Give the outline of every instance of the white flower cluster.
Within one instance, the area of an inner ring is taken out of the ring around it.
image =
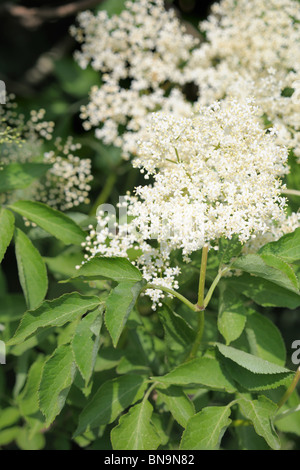
[[[176,289],[179,269],[172,261],[172,254],[180,249],[185,261],[205,244],[214,246],[220,237],[230,238],[237,234],[246,251],[255,251],[264,244],[294,230],[300,224],[300,213],[286,217],[282,179],[289,170],[287,164],[287,148],[291,148],[300,161],[300,9],[297,0],[222,0],[214,5],[209,19],[199,25],[206,36],[202,42],[187,34],[172,11],[165,11],[162,0],[126,2],[127,9],[118,16],[109,17],[104,11],[95,15],[87,11],[79,15],[79,28],[72,28],[72,33],[83,46],[76,56],[83,69],[89,64],[102,74],[103,86],[92,88],[88,105],[82,109],[85,130],[96,128],[96,136],[106,143],[121,147],[125,159],[134,156],[133,165],[155,181],[152,185],[136,188],[134,196],[128,195],[124,203],[131,221],[117,223],[117,230],[110,231],[108,217],[99,211],[97,230],[92,229],[86,243],[86,259],[99,255],[110,256],[127,256],[135,252],[135,262],[149,282]],[[147,290],[155,306],[163,296],[161,290]],[[196,88],[193,99],[187,99],[186,90],[192,85]]]
[[[163,0],[140,0],[136,2],[126,2],[127,9],[120,14],[109,18],[105,11],[100,11],[95,17],[89,10],[78,15],[79,28],[71,27],[71,32],[82,45],[82,50],[75,55],[79,64],[84,69],[90,62],[94,69],[102,73],[103,84],[100,88],[94,87],[91,91],[89,104],[81,109],[85,129],[97,128],[95,135],[106,143],[122,147],[124,157],[127,158],[136,151],[137,132],[144,126],[150,112],[174,108],[184,114],[190,107],[179,88],[186,83],[184,65],[189,59],[192,49],[198,45],[198,40],[185,32],[173,10],[165,11]]]
[[[91,171],[91,159],[82,159],[73,154],[82,146],[79,144],[74,144],[72,137],[69,137],[63,145],[60,138],[54,142],[55,150],[44,153],[44,162],[53,165],[46,174],[45,181],[39,183],[37,190],[39,200],[53,207],[58,207],[63,211],[68,210],[83,203],[88,205],[89,201],[90,182],[93,178]]]
[[[91,159],[80,159],[75,153],[82,147],[78,144],[74,144],[70,136],[64,144],[57,138],[52,145],[52,151],[45,152],[45,143],[53,139],[54,123],[45,120],[45,110],[31,111],[28,121],[22,114],[18,113],[16,103],[13,101],[14,97],[10,97],[6,105],[0,107],[0,162],[2,166],[15,162],[22,163],[28,162],[49,164],[53,166],[42,177],[25,190],[23,196],[29,199],[43,202],[55,208],[67,210],[82,203],[89,203],[88,195],[91,188],[90,183],[93,178],[91,174]],[[2,195],[2,202],[11,202],[18,197],[17,192]]]
[[[193,50],[186,68],[186,75],[199,86],[199,103],[208,104],[217,99],[223,99],[228,95],[237,97],[254,96],[261,112],[262,124],[267,126],[274,125],[278,131],[278,141],[293,149],[295,154],[300,158],[300,13],[299,2],[295,0],[224,0],[213,5],[212,12],[208,19],[200,24],[200,29],[205,32],[206,40],[199,48]]]
[[[118,226],[117,233],[111,233],[107,225],[108,219],[99,214],[97,231],[93,231],[86,244],[89,259],[98,254],[109,256],[128,256],[128,249],[142,250],[136,261],[148,281],[167,287],[177,288],[175,277],[179,272],[179,267],[171,268],[171,254],[179,249],[187,262],[191,253],[198,251],[206,244],[214,244],[222,235],[230,239],[235,233],[243,243],[258,235],[268,232],[273,224],[284,216],[285,199],[280,196],[282,185],[280,178],[287,172],[287,150],[274,142],[275,136],[262,130],[257,121],[257,109],[250,103],[242,104],[234,100],[226,100],[199,109],[198,113],[188,118],[180,118],[160,112],[153,114],[147,140],[142,143],[139,164],[143,170],[152,174],[154,184],[136,188],[135,197],[127,196],[125,203],[131,221]],[[148,293],[155,304],[162,293],[154,290]]]
[[[195,99],[198,103],[208,105],[227,96],[234,96],[243,99],[254,96],[260,109],[261,123],[264,128],[270,126],[276,127],[278,142],[292,148],[300,160],[300,9],[298,0],[223,0],[213,5],[211,14],[208,19],[200,24],[200,28],[205,34],[205,41],[201,43],[186,33],[172,10],[166,11],[162,0],[140,0],[126,3],[127,9],[120,14],[109,18],[106,12],[101,11],[95,17],[90,11],[79,14],[79,28],[72,27],[72,33],[82,45],[82,50],[75,55],[82,68],[89,63],[103,74],[103,87],[92,89],[89,104],[81,110],[86,130],[96,127],[96,136],[106,143],[122,147],[124,159],[136,154],[138,134],[148,123],[148,114],[159,109],[167,111],[177,102],[175,113],[185,116],[191,106],[181,91],[192,82],[198,87],[198,95]]]

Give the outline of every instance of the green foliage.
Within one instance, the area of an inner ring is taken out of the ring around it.
[[[122,160],[120,148],[100,142],[89,131],[83,134],[78,122],[81,106],[86,104],[88,94],[93,86],[101,86],[103,77],[90,67],[83,71],[69,54],[53,61],[52,75],[27,99],[19,100],[24,114],[34,108],[46,107],[51,119],[55,120],[57,136],[65,140],[71,133],[83,146],[79,157],[92,158],[93,176],[90,205],[64,213],[43,203],[27,200],[29,191],[53,166],[42,163],[40,149],[31,161],[0,164],[0,339],[6,346],[6,364],[0,364],[0,448],[12,450],[70,449],[143,450],[233,450],[299,449],[300,425],[300,399],[296,388],[279,409],[278,404],[292,383],[295,368],[290,359],[290,340],[298,339],[300,295],[300,228],[263,247],[255,254],[246,254],[237,237],[217,239],[209,252],[204,295],[208,293],[216,276],[222,278],[215,287],[205,312],[204,333],[193,355],[193,347],[197,340],[199,311],[196,305],[201,253],[193,253],[191,264],[182,263],[181,254],[174,254],[181,270],[177,295],[166,296],[155,312],[144,293],[148,285],[141,271],[130,262],[142,254],[142,246],[128,251],[128,258],[95,256],[92,260],[85,260],[83,246],[94,241],[86,239],[90,223],[94,226],[97,206],[105,202],[116,204],[120,195],[140,184],[141,177],[131,164]],[[111,15],[120,13],[126,4],[123,0],[105,0],[95,9],[106,10]],[[291,172],[285,177],[289,187],[296,188],[300,183],[300,166],[290,157]],[[299,196],[291,196],[288,211],[299,209]],[[30,68],[38,57],[31,56],[29,62]],[[46,141],[44,151],[53,149]]]
[[[188,421],[187,426],[182,436],[180,447],[181,450],[215,450],[219,448],[224,433],[231,422],[229,418],[231,411],[229,406],[213,406],[205,408],[194,416]]]
[[[167,408],[171,413],[174,419],[184,428],[186,427],[188,420],[195,414],[195,409],[193,403],[187,396],[185,392],[178,386],[170,385],[172,386],[166,386],[160,385],[157,389],[158,395],[161,401],[166,404]]]
[[[263,255],[249,254],[237,260],[233,265],[235,268],[240,269],[254,275],[267,280],[288,290],[299,293],[298,279],[292,267],[280,258],[274,255],[269,254]]]
[[[112,339],[114,346],[116,346],[129,316],[129,315],[133,308],[142,289],[147,284],[143,281],[139,281],[137,282],[124,282],[119,284],[110,294],[106,302],[105,322]]]
[[[7,247],[8,247],[13,236],[14,230],[14,216],[9,210],[2,208],[0,210],[0,262],[1,262],[5,254]]]
[[[292,233],[285,235],[275,242],[269,243],[263,246],[258,252],[263,255],[269,254],[280,257],[280,258],[288,263],[292,263],[296,262],[300,260],[300,227]]]
[[[29,201],[19,201],[9,206],[12,210],[34,223],[46,231],[66,244],[72,244],[79,245],[85,241],[85,232],[71,219],[61,212],[54,209],[42,203]]]
[[[242,414],[253,423],[255,430],[258,435],[263,437],[271,448],[277,450],[280,448],[280,441],[278,437],[274,428],[273,419],[275,415],[277,410],[277,406],[271,401],[264,396],[260,396],[255,400],[250,400],[244,397],[240,398],[238,401]]]
[[[125,375],[104,383],[98,390],[89,402],[87,403],[79,417],[78,427],[75,433],[75,436],[80,434],[88,428],[92,429],[113,422],[119,416],[122,411],[142,398],[144,392],[147,386],[143,377],[136,375]]]
[[[9,345],[19,344],[32,335],[38,330],[56,326],[61,326],[83,315],[88,311],[91,311],[95,309],[99,306],[99,299],[95,296],[90,297],[81,295],[75,292],[74,293],[66,294],[59,298],[52,301],[46,301],[39,307],[35,310],[26,312],[15,334],[8,344]]]
[[[113,280],[119,283],[124,282],[137,282],[142,280],[142,276],[139,270],[130,263],[127,259],[123,258],[113,258],[98,257],[100,258],[95,258],[85,263],[78,271],[78,277],[88,280],[107,279]]]
[[[229,264],[232,260],[239,256],[242,250],[242,245],[239,241],[237,236],[235,234],[230,240],[228,239],[222,238],[219,240],[218,253],[218,257],[220,264],[225,264],[225,265]]]
[[[244,329],[247,319],[247,311],[244,300],[238,295],[226,288],[226,283],[224,283],[222,287],[219,299],[218,324],[218,328],[220,332],[224,338],[227,344],[237,339],[242,333]]]
[[[173,384],[185,386],[189,386],[196,384],[215,390],[225,391],[229,393],[233,393],[237,390],[230,378],[223,370],[222,365],[218,360],[212,357],[202,357],[204,358],[195,359],[178,366],[164,376],[160,377],[154,377],[154,380],[156,380],[163,384]]]
[[[46,419],[46,425],[49,426],[60,412],[64,405],[70,388],[73,382],[76,369],[71,348],[67,345],[62,345],[56,349],[51,357],[45,362],[42,373],[41,380],[39,387],[39,406]]]
[[[39,252],[34,246],[30,240],[20,229],[16,229],[15,242],[16,256],[20,282],[23,290],[27,305],[29,309],[35,309],[44,300],[48,287],[48,281],[46,267],[42,257]]]
[[[83,318],[77,325],[71,345],[75,362],[86,384],[87,385],[92,375],[100,345],[100,333],[103,320],[102,317],[102,311],[96,310]]]
[[[14,401],[0,414],[0,447],[14,445],[22,449],[43,449],[55,434],[55,423],[64,421],[70,410],[72,418],[65,430],[65,440],[89,448],[105,442],[112,450],[175,449],[187,450],[224,448],[230,440],[227,429],[233,429],[237,448],[282,448],[280,429],[297,434],[297,412],[279,420],[277,402],[282,394],[292,383],[293,373],[286,365],[286,351],[282,334],[272,320],[258,310],[264,305],[291,308],[299,305],[297,254],[298,232],[266,246],[256,255],[242,255],[238,243],[221,243],[215,258],[220,266],[233,262],[233,269],[243,269],[244,274],[222,279],[214,293],[206,313],[203,340],[195,357],[191,357],[192,346],[197,339],[197,313],[191,302],[184,303],[184,308],[180,307],[180,299],[166,299],[157,312],[152,311],[148,301],[141,295],[148,285],[140,272],[128,259],[96,257],[75,270],[75,265],[81,263],[82,255],[80,245],[85,236],[84,230],[72,218],[41,203],[19,201],[0,211],[0,253],[2,258],[11,242],[15,244],[16,262],[20,283],[28,309],[22,316],[0,317],[6,323],[5,338],[9,358],[17,363]],[[2,284],[0,295],[5,305],[11,305],[6,285]],[[19,216],[25,217],[39,227],[27,230]],[[50,239],[54,249],[45,256],[43,243]],[[61,294],[53,296],[53,281]],[[267,394],[278,393],[276,401]],[[213,274],[214,259],[209,268]],[[292,403],[296,411],[299,401]],[[286,404],[283,411],[290,411]],[[67,276],[69,280],[59,284]]]
[[[152,406],[148,400],[142,400],[142,402],[131,407],[128,413],[120,418],[119,424],[112,430],[111,437],[113,449],[118,450],[155,450],[160,445],[161,441],[157,432],[151,421],[153,410]]]
[[[8,165],[5,165],[0,173],[0,192],[5,193],[9,191],[14,191],[14,190],[27,188],[29,186],[37,179],[44,175],[52,166],[42,163],[12,163]]]

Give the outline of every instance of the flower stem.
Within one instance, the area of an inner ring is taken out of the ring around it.
[[[96,215],[98,207],[106,202],[110,195],[116,181],[117,177],[116,173],[111,173],[108,177],[104,186],[102,190],[91,209],[89,215],[92,216]]]
[[[292,189],[285,189],[281,191],[283,195],[284,194],[289,195],[300,196],[300,191]]]
[[[290,396],[293,392],[296,387],[298,382],[300,378],[300,366],[299,366],[296,372],[292,382],[280,400],[277,405],[278,409],[282,407],[287,400],[288,400]]]
[[[196,357],[198,351],[200,346],[204,330],[205,317],[204,314],[205,307],[204,300],[204,296],[205,282],[207,262],[208,252],[208,245],[204,245],[202,249],[202,255],[200,273],[198,293],[198,300],[196,305],[198,313],[198,323],[197,327],[196,336],[193,344],[186,361],[188,361]]]
[[[195,358],[199,349],[201,342],[204,330],[205,317],[204,316],[204,310],[198,312],[198,323],[196,336],[193,344],[189,354],[188,355],[185,361],[185,362]]]
[[[208,249],[208,245],[204,245],[202,249],[202,255],[200,273],[199,283],[198,294],[198,298],[197,305],[199,309],[203,310],[205,309],[204,302],[204,291],[205,285],[206,269],[207,265]]]
[[[229,271],[230,269],[231,268],[227,267],[223,269],[220,269],[217,275],[211,285],[204,300],[204,307],[206,308],[212,296],[215,289],[224,273]]]
[[[148,284],[143,288],[146,289],[156,289],[170,294],[177,298],[186,305],[193,311],[197,311],[198,309],[196,305],[195,305],[182,295],[176,291],[167,287],[159,285],[152,284]]]

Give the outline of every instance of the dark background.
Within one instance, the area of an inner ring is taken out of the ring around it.
[[[45,88],[54,77],[46,67],[37,70],[37,61],[49,53],[54,60],[58,60],[65,56],[70,56],[76,46],[75,42],[70,36],[68,32],[70,25],[74,23],[76,18],[76,13],[61,18],[59,10],[55,13],[56,8],[71,4],[80,11],[80,7],[83,2],[69,0],[65,1],[59,0],[46,1],[42,0],[29,0],[10,2],[3,0],[0,4],[0,19],[1,23],[0,36],[0,78],[6,82],[8,91],[16,93],[19,97],[31,97]],[[213,0],[177,0],[165,2],[167,7],[171,6],[175,7],[179,16],[197,27],[199,21],[207,16]],[[118,0],[94,1],[95,8],[101,4],[110,6],[116,4]],[[42,16],[46,9],[51,9],[53,13],[52,18],[38,20]],[[37,11],[37,15],[30,14],[29,10],[21,12],[20,7],[33,8]],[[122,0],[118,1],[122,5]]]

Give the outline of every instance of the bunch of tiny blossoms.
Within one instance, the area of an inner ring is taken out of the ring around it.
[[[191,52],[190,59],[186,67],[186,74],[199,88],[198,103],[209,104],[218,99],[223,99],[229,95],[241,99],[248,96],[255,96],[257,106],[259,106],[262,126],[277,126],[277,142],[294,150],[295,155],[300,158],[300,9],[298,0],[229,0],[224,0],[213,5],[211,14],[206,21],[200,23],[199,27],[205,33],[206,41]]]
[[[82,44],[81,49],[75,56],[80,66],[85,69],[90,62],[93,68],[101,73],[103,83],[101,87],[92,87],[89,104],[82,108],[81,116],[86,130],[96,127],[96,137],[103,140],[105,144],[113,144],[122,148],[123,157],[127,158],[137,152],[137,132],[147,124],[149,113],[161,109],[183,115],[191,114],[191,106],[182,94],[182,86],[186,83],[184,66],[189,59],[192,49],[198,45],[198,40],[187,33],[172,9],[166,12],[163,0],[139,0],[138,2],[126,1],[126,9],[119,15],[115,15],[110,18],[105,11],[98,12],[95,16],[89,11],[81,12],[78,17],[79,27],[71,27],[71,33]]]
[[[284,217],[285,199],[281,196],[282,184],[280,179],[287,171],[287,150],[276,144],[274,134],[261,129],[257,120],[257,110],[251,102],[241,103],[235,100],[226,100],[207,107],[201,107],[197,113],[188,118],[180,118],[161,112],[153,113],[147,139],[141,143],[138,163],[142,171],[152,175],[154,184],[136,188],[134,196],[127,195],[122,203],[127,209],[128,218],[126,223],[120,223],[115,231],[108,225],[109,217],[100,211],[98,215],[98,230],[92,230],[84,245],[87,251],[86,260],[98,255],[128,257],[128,250],[138,250],[135,264],[141,269],[146,280],[155,284],[174,289],[178,288],[176,278],[180,271],[178,266],[172,266],[172,252],[180,250],[186,263],[192,253],[201,250],[205,243],[213,247],[221,237],[231,238],[236,234],[242,243],[246,243],[272,230],[275,223]],[[152,298],[154,308],[163,296],[163,291],[148,289],[146,293]]]
[[[81,110],[86,130],[96,127],[96,136],[106,143],[121,147],[124,159],[137,154],[138,148],[137,143],[149,121],[149,114],[160,109],[181,116],[188,116],[193,110],[183,91],[193,83],[195,92],[194,101],[206,105],[230,95],[242,99],[254,96],[260,113],[262,128],[276,126],[277,142],[291,148],[300,159],[300,13],[298,0],[224,0],[213,5],[212,12],[207,21],[200,23],[199,28],[205,35],[205,41],[201,42],[187,34],[172,10],[166,11],[162,0],[126,2],[126,10],[110,18],[103,11],[94,16],[90,11],[79,14],[79,28],[72,27],[72,33],[82,45],[82,50],[76,54],[77,61],[84,69],[89,63],[102,73],[103,83],[102,88],[94,87],[91,91],[89,104]]]
[[[51,166],[44,176],[37,180],[29,187],[23,190],[21,195],[18,191],[1,194],[2,202],[11,202],[20,197],[43,202],[55,208],[67,210],[82,203],[89,203],[90,183],[92,179],[90,159],[80,159],[76,154],[81,146],[74,143],[70,136],[64,144],[59,138],[52,143],[52,150],[45,152],[45,144],[53,139],[54,123],[45,120],[45,110],[31,111],[30,118],[26,119],[24,115],[18,112],[14,97],[10,95],[6,105],[0,107],[0,162],[3,167],[12,163],[45,163]]]

